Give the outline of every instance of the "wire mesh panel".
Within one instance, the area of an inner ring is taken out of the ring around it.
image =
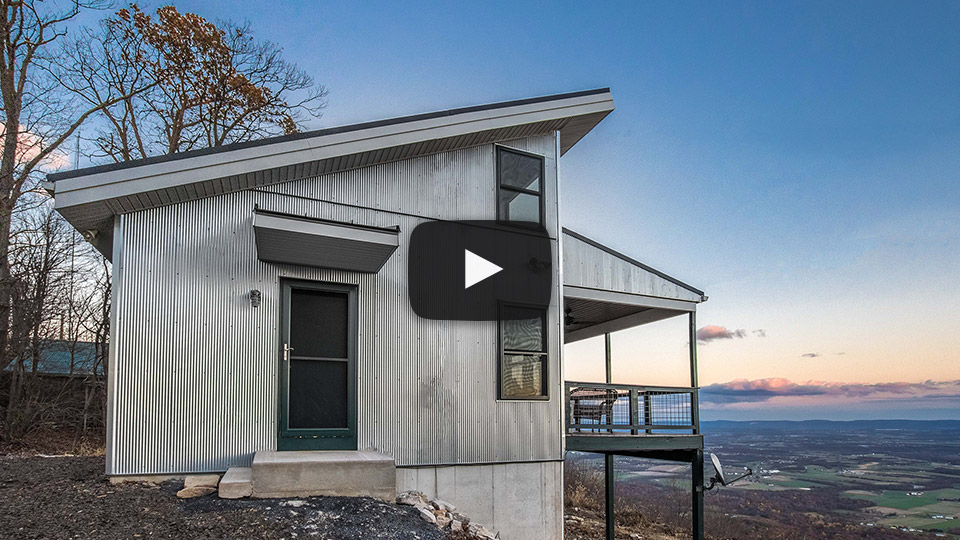
[[[649,420],[644,423],[654,428],[674,427],[687,428],[692,426],[692,392],[666,392],[652,391],[643,393],[643,405],[645,409],[649,406]],[[647,419],[646,412],[644,418]]]

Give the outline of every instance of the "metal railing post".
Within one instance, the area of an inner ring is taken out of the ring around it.
[[[610,333],[605,333],[605,361],[606,381],[607,385],[612,384],[612,350],[611,337]],[[608,426],[614,424],[613,418],[613,408],[616,403],[616,399],[610,408],[610,412],[607,416],[607,420]],[[613,433],[613,429],[607,429],[608,433]]]
[[[630,414],[631,434],[634,435],[638,435],[639,412],[638,409],[639,405],[638,402],[638,390],[632,387],[629,391],[629,398]]]
[[[652,425],[652,401],[651,397],[649,393],[645,392],[643,397],[644,401],[644,425],[649,427],[646,428],[645,433],[648,434],[652,434],[652,429],[648,426]]]

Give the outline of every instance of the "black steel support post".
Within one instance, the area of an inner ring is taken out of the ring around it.
[[[605,507],[606,529],[606,540],[615,540],[615,515],[614,511],[615,489],[614,462],[614,455],[610,454],[605,454]]]
[[[611,337],[610,333],[605,333],[605,366],[606,384],[612,384],[612,356]]]
[[[692,530],[694,540],[703,540],[705,532],[704,525],[704,487],[703,450],[696,450],[692,460],[692,480],[691,484],[692,502]],[[691,400],[691,421],[695,433],[700,433],[699,424],[698,374],[697,361],[697,341],[696,314],[692,310],[689,315],[689,337],[691,385],[692,389]]]
[[[614,510],[615,490],[614,459],[614,455],[610,454],[605,454],[605,504],[606,540],[615,540],[615,514]],[[612,384],[612,363],[611,340],[610,333],[605,333],[605,350],[606,384]],[[607,418],[608,423],[613,424],[613,419]]]
[[[693,426],[694,434],[700,433],[699,418],[699,388],[698,377],[697,354],[697,342],[696,313],[692,310],[689,314],[689,347],[690,377],[692,390],[691,397],[691,423]]]
[[[705,535],[704,522],[704,471],[703,450],[697,450],[692,461],[692,524],[693,540],[704,540]]]

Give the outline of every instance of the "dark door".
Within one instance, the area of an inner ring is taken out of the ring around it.
[[[280,374],[280,426],[278,450],[319,449],[356,449],[356,289],[352,286],[287,280],[282,282]]]

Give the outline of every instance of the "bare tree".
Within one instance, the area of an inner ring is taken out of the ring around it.
[[[98,29],[89,29],[68,44],[62,57],[70,61],[70,88],[87,103],[99,103],[107,96],[127,93],[149,81],[149,89],[102,109],[98,115],[102,119],[92,140],[94,149],[90,156],[120,162],[154,155],[174,153],[298,131],[305,119],[319,117],[327,90],[304,71],[282,57],[282,49],[273,43],[254,39],[249,25],[215,24],[195,14],[181,13],[171,6],[157,9],[154,17],[134,5],[102,21]]]
[[[13,286],[9,260],[11,221],[23,194],[36,188],[36,173],[46,166],[62,165],[66,157],[57,150],[91,114],[133,96],[139,89],[133,88],[121,93],[112,88],[96,102],[79,103],[75,95],[64,91],[62,84],[63,74],[57,63],[59,49],[53,46],[66,36],[66,24],[86,8],[96,7],[97,1],[86,2],[80,1],[43,2],[39,0],[0,0],[0,97],[2,101],[3,148],[0,154],[0,356],[0,370],[13,361],[9,349]]]
[[[58,150],[87,120],[94,124],[86,155],[117,162],[299,131],[306,118],[319,117],[327,91],[303,70],[285,60],[278,45],[253,39],[249,26],[208,22],[202,17],[166,6],[149,15],[133,5],[105,19],[95,29],[75,29],[66,37],[66,25],[91,3],[0,0],[0,91],[2,95],[4,148],[0,165],[0,376],[7,383],[0,391],[0,402],[5,405],[0,436],[15,439],[38,427],[65,423],[77,427],[78,438],[103,419],[110,293],[110,265],[51,209],[48,198],[38,190],[40,172],[66,165],[66,154]],[[82,378],[67,377],[55,385],[39,373],[45,349],[55,342],[69,346],[71,376],[82,349],[93,343],[94,364]]]
[[[14,440],[52,415],[57,416],[61,398],[68,390],[69,383],[47,387],[46,396],[41,396],[36,385],[44,352],[51,343],[70,345],[67,350],[73,357],[77,343],[90,339],[84,326],[99,318],[97,287],[83,278],[96,270],[98,256],[67,223],[48,206],[29,213],[19,214],[13,225],[10,256],[13,297],[13,312],[9,353],[12,360],[7,388],[5,413],[3,420],[5,437]]]

